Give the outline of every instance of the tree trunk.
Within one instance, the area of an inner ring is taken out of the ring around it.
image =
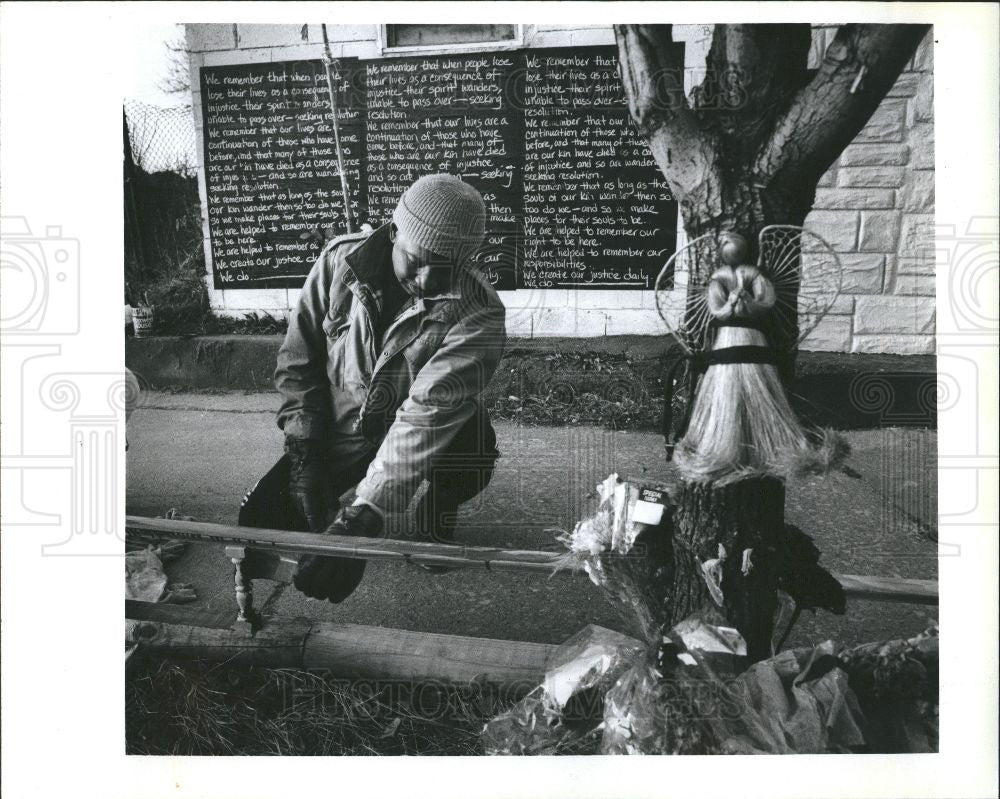
[[[807,69],[812,27],[807,24],[781,25],[715,25],[706,61],[705,80],[687,96],[683,89],[685,65],[680,49],[673,46],[671,25],[615,25],[620,71],[631,119],[643,135],[680,208],[688,238],[729,230],[741,234],[751,246],[748,262],[757,263],[757,239],[762,228],[772,224],[802,225],[812,206],[819,179],[869,119],[930,27],[925,25],[841,25],[815,73]],[[718,544],[725,546],[722,585],[724,616],[743,633],[752,660],[769,656],[773,612],[776,604],[776,570],[783,557],[784,485],[777,479],[751,478],[724,485],[686,484],[674,520],[673,553],[657,553],[663,612],[672,624],[701,607],[709,597],[700,564],[718,556]],[[787,386],[793,377],[798,324],[796,303],[787,307],[768,344],[787,355],[778,367]],[[743,575],[743,552],[751,549],[749,573]]]
[[[629,632],[647,641],[654,641],[692,614],[700,612],[705,620],[737,628],[747,643],[747,654],[753,662],[770,656],[779,574],[786,556],[784,513],[785,484],[778,478],[754,476],[722,484],[684,482],[675,497],[676,503],[661,525],[644,529],[636,539],[631,558],[607,558],[602,567],[611,578],[605,586],[612,604],[630,626]],[[721,604],[714,599],[707,585],[703,563],[719,558],[721,544],[726,554],[721,566]]]
[[[707,586],[702,563],[720,557],[719,545],[725,548],[721,584],[723,601],[720,609],[729,624],[740,631],[747,643],[747,654],[753,662],[770,656],[774,613],[777,606],[777,573],[783,552],[784,508],[785,491],[783,482],[775,478],[752,477],[721,485],[705,483],[684,483],[674,515],[673,577],[667,598],[671,626],[709,603],[718,606]]]

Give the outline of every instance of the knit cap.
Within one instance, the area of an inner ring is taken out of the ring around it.
[[[481,195],[473,186],[450,174],[440,173],[421,177],[403,193],[393,213],[392,220],[400,231],[412,241],[451,261],[455,266],[462,266],[473,256],[481,244],[485,233],[486,209]]]

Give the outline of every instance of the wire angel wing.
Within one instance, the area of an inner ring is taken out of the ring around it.
[[[778,298],[772,316],[775,344],[792,349],[803,341],[829,311],[840,294],[842,282],[842,265],[836,253],[822,237],[801,227],[789,225],[771,225],[763,228],[758,236],[759,248],[758,269],[771,280]]]
[[[672,255],[658,275],[654,285],[656,308],[671,333],[687,353],[704,351],[708,344],[708,328],[710,317],[707,301],[707,287],[710,277],[721,264],[719,257],[719,238],[711,233],[696,238]]]

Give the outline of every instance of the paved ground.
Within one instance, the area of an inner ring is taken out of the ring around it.
[[[789,484],[786,518],[814,537],[824,554],[822,562],[834,572],[935,579],[937,548],[928,538],[936,521],[936,434],[925,430],[881,429],[847,433],[854,448],[851,464],[859,476],[838,475]],[[275,394],[187,394],[149,393],[130,421],[127,502],[128,514],[158,515],[172,506],[200,520],[235,524],[240,497],[280,456],[281,435],[274,424]],[[549,642],[561,641],[589,622],[620,628],[612,609],[585,577],[505,574],[468,570],[437,576],[404,565],[372,563],[356,594],[339,606],[307,600],[290,587],[274,607],[278,613],[417,630]],[[471,544],[539,549],[557,547],[550,528],[568,528],[593,509],[593,486],[614,470],[623,476],[655,478],[662,469],[662,442],[655,434],[608,431],[590,427],[552,428],[497,424],[501,458],[493,482],[474,507],[466,506],[458,540]],[[791,643],[831,636],[848,643],[917,633],[936,615],[935,608],[899,604],[854,602],[844,618],[825,614],[803,617]],[[168,570],[172,579],[194,583],[202,607],[223,608],[233,604],[231,571],[220,547],[194,545]],[[260,599],[274,584],[261,580],[256,587]]]

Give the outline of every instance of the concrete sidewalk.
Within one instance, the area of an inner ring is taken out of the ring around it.
[[[822,563],[833,572],[936,579],[938,546],[929,539],[936,523],[936,433],[927,430],[888,428],[847,433],[854,449],[850,464],[860,477],[839,474],[789,484],[786,518],[814,537],[823,554]],[[235,524],[240,498],[281,454],[282,437],[274,422],[277,394],[182,394],[149,391],[131,419],[129,430],[127,512],[153,517],[173,506],[199,520]],[[401,564],[371,563],[360,589],[339,607],[305,599],[290,586],[274,606],[277,613],[425,631],[558,643],[590,622],[621,628],[613,610],[586,578],[463,571],[437,576]],[[500,423],[496,425],[502,457],[489,489],[464,509],[457,539],[466,544],[553,550],[555,529],[567,529],[594,509],[594,485],[615,470],[623,477],[656,479],[663,470],[662,440],[657,434],[584,428],[531,427]],[[924,629],[936,608],[855,601],[845,617],[805,614],[791,643],[827,637],[856,642],[909,635]],[[231,568],[220,547],[194,545],[168,569],[172,579],[193,583],[201,606],[219,609],[234,605]],[[260,580],[256,600],[261,603],[274,584]]]

